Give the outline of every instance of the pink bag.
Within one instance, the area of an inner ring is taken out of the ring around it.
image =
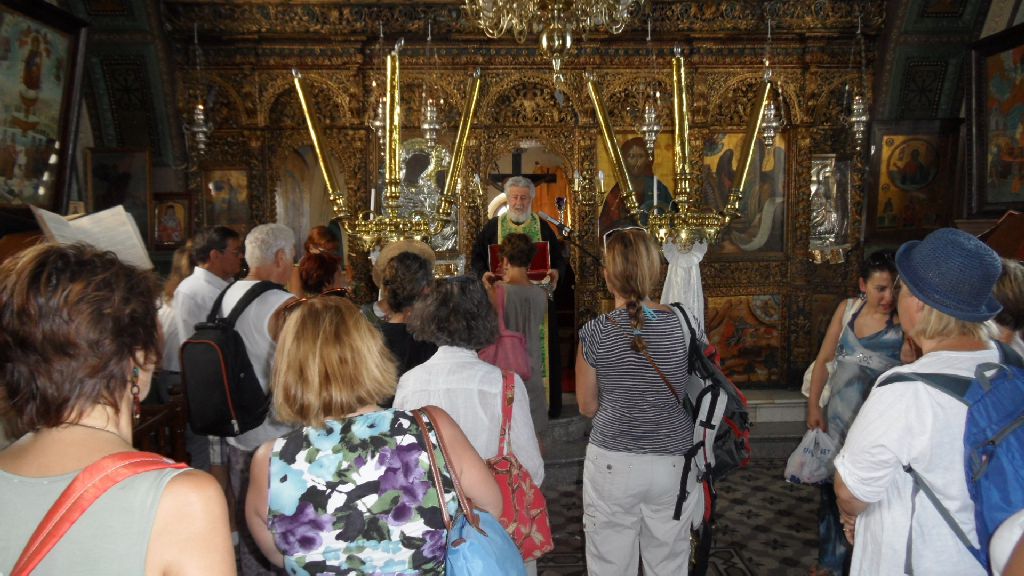
[[[507,329],[504,319],[504,313],[505,291],[501,283],[495,285],[497,304],[498,302],[497,312],[499,324],[499,337],[495,343],[479,351],[478,356],[483,360],[505,370],[509,370],[519,374],[524,381],[529,379],[532,373],[526,340],[523,334]]]
[[[503,371],[502,414],[497,455],[486,461],[503,496],[503,511],[499,521],[519,549],[524,560],[528,562],[536,559],[554,548],[546,500],[541,490],[532,479],[530,474],[511,451],[509,434],[515,393],[513,375],[507,371]]]

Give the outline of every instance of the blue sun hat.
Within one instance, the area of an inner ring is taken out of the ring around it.
[[[912,241],[904,243],[897,252],[895,260],[900,279],[914,296],[926,304],[945,314],[964,321],[980,323],[993,318],[1003,308],[991,294],[1000,274],[1002,266],[999,256],[989,247],[975,237],[961,230],[950,228],[942,228],[931,233],[923,241]]]

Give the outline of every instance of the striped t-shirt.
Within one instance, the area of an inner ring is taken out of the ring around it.
[[[579,334],[585,360],[596,370],[599,390],[599,407],[594,419],[589,442],[606,450],[636,453],[684,455],[692,445],[693,424],[691,416],[676,401],[658,374],[643,355],[630,349],[633,331],[627,309],[616,309],[585,324]],[[676,315],[672,311],[653,310],[654,317],[645,319],[641,334],[647,344],[647,350],[681,397],[685,392],[688,377],[687,338]],[[618,325],[609,321],[610,316]]]

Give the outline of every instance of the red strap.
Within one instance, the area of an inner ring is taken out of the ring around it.
[[[168,468],[187,469],[187,464],[174,462],[157,454],[147,452],[129,451],[109,455],[88,466],[69,484],[38,525],[11,571],[11,576],[28,576],[90,506],[109,489],[121,481],[144,472]]]
[[[515,392],[514,385],[514,372],[507,370],[503,370],[502,409],[502,419],[499,434],[498,452],[497,457],[506,456],[507,448]]]

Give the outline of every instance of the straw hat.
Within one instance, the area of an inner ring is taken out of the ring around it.
[[[401,240],[394,241],[384,246],[372,268],[372,278],[374,282],[378,287],[382,286],[383,274],[385,268],[388,262],[395,256],[403,252],[410,252],[420,256],[428,261],[432,268],[436,259],[436,255],[430,246],[421,241],[413,240]]]

